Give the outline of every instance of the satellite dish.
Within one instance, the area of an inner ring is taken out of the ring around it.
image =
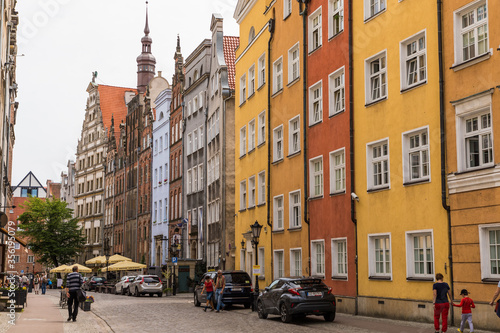
[[[2,212],[0,212],[0,227],[4,228],[7,224],[8,222],[8,218],[6,214]]]

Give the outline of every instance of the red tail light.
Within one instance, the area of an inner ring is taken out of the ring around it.
[[[250,290],[252,293],[254,291],[252,287]]]
[[[332,288],[329,288],[327,294],[332,294]]]
[[[142,278],[142,280],[138,283],[140,284],[144,283],[144,278]]]
[[[300,295],[297,289],[293,288],[288,289],[289,292],[295,295],[300,296]]]

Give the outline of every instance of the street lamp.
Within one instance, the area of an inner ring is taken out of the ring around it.
[[[255,265],[258,265],[258,247],[261,230],[263,226],[258,223],[258,221],[254,221],[256,222],[249,227],[251,227],[252,235],[252,244],[254,245],[255,251]],[[259,292],[258,275],[255,275],[255,284],[254,303],[254,305],[259,295]],[[255,310],[255,305],[254,308]]]
[[[107,266],[106,273],[106,282],[110,281],[109,280],[109,261],[110,255],[109,251],[110,249],[109,242],[109,238],[106,238],[104,242],[105,245],[104,246],[106,261],[106,268]]]
[[[173,263],[173,277],[172,294],[175,295],[176,295],[176,282],[175,267],[176,263]],[[172,257],[176,257],[178,251],[177,244],[173,243],[172,243],[171,247]]]

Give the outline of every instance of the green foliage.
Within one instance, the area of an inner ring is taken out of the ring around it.
[[[38,262],[57,267],[61,264],[69,262],[71,258],[76,256],[82,249],[85,242],[85,237],[83,236],[77,219],[72,217],[72,210],[67,207],[67,203],[56,199],[48,199],[44,201],[39,198],[31,197],[24,203],[23,207],[25,211],[19,218],[20,223],[18,233],[28,237],[28,245],[36,256]]]

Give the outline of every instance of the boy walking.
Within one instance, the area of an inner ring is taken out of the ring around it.
[[[469,325],[470,332],[474,331],[473,327],[472,318],[471,308],[475,308],[475,305],[472,299],[468,297],[468,292],[466,289],[462,289],[460,295],[463,297],[460,303],[461,304],[453,304],[453,306],[460,307],[462,307],[462,312],[460,328],[459,327],[458,332],[463,333],[465,322],[468,321]]]
[[[443,282],[443,275],[439,272],[436,276],[436,282],[433,286],[433,294],[434,314],[434,318],[435,332],[439,333],[439,321],[441,316],[442,324],[442,333],[447,332],[447,320],[449,308],[449,303],[448,296],[450,300],[452,299],[449,285],[445,282]]]

